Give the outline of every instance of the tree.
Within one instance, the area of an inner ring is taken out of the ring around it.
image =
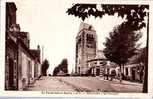
[[[139,30],[146,26],[146,23],[144,21],[144,17],[147,16],[149,21],[149,13],[147,13],[146,9],[149,9],[149,5],[116,5],[104,4],[98,5],[101,6],[101,9],[98,9],[97,5],[99,4],[73,4],[73,6],[67,10],[68,15],[73,15],[82,19],[84,22],[85,18],[87,18],[91,16],[95,16],[95,18],[99,17],[101,18],[106,14],[110,15],[114,15],[116,13],[119,15],[117,16],[124,18],[124,17],[128,20],[126,21],[133,30],[134,31]],[[145,74],[143,86],[143,92],[148,92],[148,74],[148,58],[147,59],[145,69]],[[148,20],[147,29],[147,41],[146,48],[147,46],[147,51],[146,53],[148,57],[148,44],[149,27],[149,22]]]
[[[57,76],[57,74],[58,74],[60,70],[59,66],[58,66],[54,68],[53,72],[53,76]]]
[[[61,70],[65,73],[67,74],[68,72],[68,64],[67,59],[63,59],[60,65]]]
[[[57,75],[61,70],[64,74],[68,74],[68,64],[67,59],[63,59],[62,61],[58,66],[54,68],[53,75],[56,76],[57,76]]]
[[[42,64],[41,69],[41,73],[43,76],[47,76],[47,70],[49,66],[49,63],[47,59],[45,59]]]
[[[106,38],[106,42],[104,43],[105,47],[104,51],[103,51],[106,57],[107,58],[111,61],[119,65],[120,67],[120,82],[121,80],[121,72],[123,73],[123,77],[124,77],[124,73],[125,72],[121,71],[121,67],[125,68],[124,67],[124,63],[125,65],[131,57],[136,54],[137,46],[136,47],[136,42],[140,39],[141,35],[141,33],[139,33],[132,31],[127,27],[130,27],[126,24],[123,23],[117,27],[112,31],[114,32],[110,32],[109,37]]]

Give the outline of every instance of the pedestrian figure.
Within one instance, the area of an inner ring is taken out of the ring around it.
[[[104,81],[105,79],[108,80],[108,74],[104,74]]]
[[[111,73],[110,77],[112,78],[110,79],[111,81],[115,78],[116,74],[116,71],[114,70],[112,70]]]
[[[41,74],[38,78],[39,81],[41,77]]]

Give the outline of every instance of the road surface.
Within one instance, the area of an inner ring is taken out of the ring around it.
[[[36,81],[34,84],[29,86],[26,90],[33,91],[63,91],[80,92],[138,92],[142,92],[142,84],[129,82],[127,81],[122,81],[122,83],[121,83],[117,80],[110,81],[106,80],[101,79],[103,78],[97,77],[42,77],[41,79]]]

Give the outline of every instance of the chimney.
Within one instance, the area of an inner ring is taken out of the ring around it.
[[[15,3],[13,2],[9,2],[7,3],[6,4],[6,29],[9,30],[9,29],[12,24],[16,24],[16,14],[17,8]]]

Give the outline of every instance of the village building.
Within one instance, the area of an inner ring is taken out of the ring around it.
[[[144,48],[140,50],[133,56],[134,57],[129,58],[129,61],[121,67],[122,79],[125,80],[140,82],[142,83],[143,82],[144,72],[144,64],[143,64],[141,59],[137,59],[140,58],[140,54],[144,53],[142,52],[144,49]],[[107,65],[108,70],[107,68],[106,73],[111,74],[111,72],[115,70],[116,74],[116,77],[119,77],[120,67],[116,64],[112,62],[109,62],[109,65]]]
[[[24,32],[20,31],[20,27],[19,24],[16,23],[16,13],[17,9],[15,3],[9,2],[10,3],[6,3],[6,38],[5,43],[6,41],[5,50],[5,89],[8,90],[22,90],[26,88],[29,84],[34,82],[36,78],[40,75],[40,67],[41,69],[40,60],[40,50],[39,45],[37,49],[33,50],[30,49],[30,37],[28,32]]]
[[[144,65],[142,61],[143,61],[143,58],[141,58],[145,56],[141,56],[143,52],[145,49],[146,48],[141,48],[143,49],[138,50],[136,54],[132,57],[130,58],[128,63],[126,64],[125,64],[124,68],[121,69],[125,71],[123,71],[125,77],[124,78],[124,79],[134,81],[143,82],[144,70]]]
[[[103,50],[97,50],[96,55],[96,57],[94,59],[88,60],[88,66],[91,67],[88,73],[90,74],[88,75],[97,76],[101,76],[101,77],[105,75],[106,74],[110,75],[111,73],[112,75],[112,71],[116,71],[116,67],[118,66],[114,63],[109,61],[104,55]]]
[[[103,54],[102,50],[97,50],[96,55],[97,56],[93,59],[87,61],[88,63],[88,67],[91,67],[89,73],[90,74],[93,76],[98,76],[106,74],[105,73],[107,62],[108,61]]]
[[[34,60],[33,65],[34,63],[34,68],[32,69],[35,69],[31,71],[35,73],[31,73],[35,75],[32,75],[32,78],[35,78],[36,76],[36,78],[40,76],[41,74],[41,67],[40,69],[41,65],[40,62],[41,64],[40,59],[40,46],[38,44],[37,49],[30,49],[30,51],[33,55],[35,57]]]

